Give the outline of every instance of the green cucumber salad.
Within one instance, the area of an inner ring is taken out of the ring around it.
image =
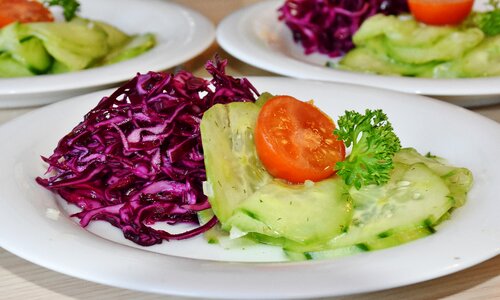
[[[112,25],[105,22],[76,17],[70,21],[62,22],[43,22],[23,23],[15,22],[0,29],[0,78],[28,77],[38,75],[67,73],[112,64],[133,58],[147,51],[155,46],[156,40],[154,34],[149,33],[129,35]]]
[[[488,36],[479,27],[469,26],[456,27],[452,26],[434,26],[424,25],[411,18],[402,18],[395,16],[376,15],[366,20],[353,37],[353,41],[356,47],[350,51],[336,64],[330,65],[341,70],[358,71],[386,75],[400,75],[412,77],[441,78],[463,78],[500,76],[500,34]]]
[[[350,111],[339,119],[337,133],[347,146],[352,145],[351,154],[347,156],[344,165],[337,169],[337,174],[316,182],[305,181],[301,184],[292,184],[269,174],[259,158],[254,139],[256,125],[262,106],[273,98],[268,94],[264,94],[254,103],[242,103],[218,104],[206,111],[200,124],[207,176],[204,189],[212,208],[199,213],[200,223],[206,222],[216,215],[220,223],[205,234],[207,241],[229,248],[235,245],[261,243],[281,247],[290,260],[306,260],[331,258],[396,246],[434,233],[438,225],[449,218],[454,209],[463,206],[474,179],[468,169],[449,165],[445,160],[430,154],[422,155],[412,148],[399,147],[399,142],[385,116],[381,111],[367,111],[365,115]],[[360,180],[348,180],[346,175],[358,172]],[[379,159],[371,166],[366,157]],[[354,140],[345,139],[346,133],[355,135]],[[367,164],[348,164],[363,159]]]
[[[484,12],[474,11],[463,21],[456,25],[438,26],[425,24],[416,20],[410,15],[375,15],[364,21],[359,29],[353,36],[354,48],[338,61],[334,63],[328,62],[327,66],[343,70],[371,73],[384,75],[433,78],[467,78],[500,76],[500,1],[495,0],[489,2],[490,9]]]

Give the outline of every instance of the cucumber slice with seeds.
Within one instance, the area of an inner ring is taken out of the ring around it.
[[[435,226],[448,217],[453,209],[463,204],[466,196],[472,185],[472,175],[469,170],[448,165],[441,158],[421,155],[414,149],[410,148],[403,148],[394,157],[395,168],[392,172],[390,182],[383,186],[373,186],[365,187],[360,190],[351,189],[350,194],[353,199],[354,207],[353,220],[345,233],[324,244],[309,245],[289,244],[285,249],[292,259],[324,259],[367,251],[377,250],[395,246],[433,234],[435,230]]]
[[[253,103],[231,103],[226,105],[216,105],[205,112],[201,124],[202,143],[204,150],[208,190],[210,190],[208,197],[215,215],[219,218],[223,229],[232,233],[239,232],[240,235],[253,234],[274,244],[291,241],[303,244],[320,242],[324,242],[341,233],[350,221],[352,208],[347,198],[341,196],[345,193],[345,186],[341,180],[334,178],[310,185],[290,185],[274,179],[266,172],[258,158],[253,140],[253,132],[260,107]]]

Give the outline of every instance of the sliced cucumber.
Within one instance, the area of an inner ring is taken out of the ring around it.
[[[378,236],[361,244],[357,244],[357,246],[369,251],[378,250],[387,248],[399,245],[433,234],[435,231],[432,225],[432,220],[424,220],[424,222],[415,226],[411,226],[407,229],[395,228],[378,234]]]
[[[110,54],[108,54],[100,64],[104,64],[103,65],[115,63],[133,58],[145,52],[154,47],[156,42],[154,34],[145,34],[133,36],[124,44],[120,46],[115,48]]]
[[[422,156],[413,148],[403,148],[394,157],[395,167],[391,174],[390,182],[383,186],[371,186],[365,187],[360,190],[353,189],[349,191],[354,203],[354,209],[353,220],[345,233],[334,238],[327,243],[303,245],[291,243],[285,244],[285,250],[294,254],[291,258],[300,258],[299,252],[310,259],[317,259],[330,258],[354,253],[360,250],[369,251],[387,248],[405,243],[434,233],[434,227],[449,216],[452,210],[462,204],[472,184],[472,176],[469,170],[447,165],[442,159],[432,156]]]
[[[432,45],[444,37],[455,31],[454,27],[444,26],[428,26],[422,25],[412,19],[403,19],[397,16],[387,16],[380,14],[367,19],[353,37],[353,40],[356,46],[361,46],[371,39],[379,37],[384,37],[391,41],[391,43],[395,45],[415,47],[424,47]]]
[[[51,68],[49,69],[48,74],[58,74],[70,72],[72,71],[68,68],[68,66],[58,61],[54,61]]]
[[[216,225],[204,233],[204,236],[208,243],[213,244],[214,244],[218,243],[220,238],[223,234],[223,233],[220,227],[220,224],[216,224]],[[208,222],[215,216],[212,210],[213,209],[206,209],[202,211],[199,211],[197,214],[200,225],[206,224]]]
[[[387,39],[387,48],[389,57],[399,62],[411,64],[423,64],[433,62],[437,62],[448,61],[460,58],[468,51],[478,45],[484,39],[484,34],[479,28],[471,28],[465,30],[453,32],[445,36],[431,45],[427,45],[424,47],[416,47],[405,45],[394,44],[390,39]]]
[[[2,53],[0,56],[0,78],[22,77],[33,76],[35,75],[31,70],[11,57],[8,53]]]
[[[262,187],[240,204],[228,222],[229,224],[244,232],[251,232],[270,237],[283,239],[284,245],[289,241],[305,244],[323,242],[342,233],[351,220],[351,206],[345,194],[345,186],[342,180],[334,177],[314,184],[310,186],[304,185],[292,185],[276,180]]]
[[[214,212],[219,219],[224,230],[235,232],[242,234],[251,233],[273,243],[282,243],[288,241],[304,244],[320,242],[324,242],[341,233],[350,221],[351,205],[345,195],[345,186],[340,179],[331,179],[309,185],[290,185],[274,179],[268,174],[258,158],[253,140],[253,132],[259,111],[259,105],[251,103],[232,103],[227,105],[217,105],[208,110],[203,117],[201,124],[202,141],[204,149],[208,188],[208,197]],[[265,101],[268,97],[259,100]]]
[[[0,53],[8,54],[11,58],[17,61],[21,65],[28,69],[35,74],[45,73],[52,66],[52,59],[49,54],[45,49],[42,42],[38,39],[30,36],[26,36],[25,32],[25,25],[18,23],[13,23],[0,30]],[[15,74],[26,74],[22,76],[30,76],[23,72],[16,71]]]
[[[41,23],[34,23],[26,24],[29,34],[41,39],[46,49],[54,59],[67,66],[68,69],[72,71],[84,69],[91,65],[95,61],[108,53],[107,34],[102,30],[76,23]]]
[[[434,232],[432,228],[423,224],[423,226],[407,230],[391,230],[378,235],[379,236],[371,240],[361,243],[349,246],[327,250],[307,252],[299,252],[285,251],[285,252],[291,260],[315,260],[328,259],[351,255],[364,252],[384,249],[387,248],[403,244],[407,242],[428,236]]]
[[[0,30],[0,53],[10,53],[15,51],[18,49],[21,39],[21,38],[18,33],[20,25],[21,26],[23,26],[19,23],[13,23],[4,27]]]
[[[265,92],[261,94],[256,101],[255,104],[260,108],[269,100],[275,96],[267,92]]]
[[[215,214],[225,229],[229,230],[226,221],[231,217],[238,206],[258,189],[272,180],[271,176],[265,170],[257,156],[253,140],[253,130],[259,111],[259,107],[252,103],[233,103],[226,105],[216,105],[205,112],[200,126],[204,153],[204,160],[207,174],[208,198]]]
[[[450,191],[444,181],[423,163],[408,165],[396,162],[394,170],[391,175],[391,180],[383,186],[366,186],[358,190],[352,187],[349,193],[354,205],[354,211],[351,223],[345,233],[334,238],[327,243],[303,246],[296,244],[288,244],[285,249],[296,252],[333,249],[348,247],[356,245],[367,245],[367,250],[392,246],[394,242],[410,240],[415,231],[426,230],[433,225],[453,206],[453,202],[448,196]],[[380,246],[370,246],[371,244]]]
[[[394,160],[407,164],[423,163],[444,180],[450,191],[449,197],[453,202],[453,207],[460,207],[465,203],[468,191],[471,189],[473,182],[473,177],[471,171],[465,168],[454,167],[447,164],[446,161],[438,157],[430,155],[424,157],[418,153],[414,148],[403,148],[395,156]]]
[[[33,37],[28,39],[21,42],[18,54],[24,63],[37,74],[42,74],[47,72],[52,65],[53,59],[46,50],[42,42],[38,39]]]
[[[77,17],[71,20],[71,23],[80,24],[84,26],[93,27],[97,27],[97,29],[105,32],[107,37],[107,42],[110,49],[115,49],[121,47],[125,44],[130,40],[130,36],[120,30],[114,26],[104,22],[82,18]]]
[[[121,47],[130,41],[131,37],[122,31],[115,27],[107,23],[103,22],[95,21],[91,21],[107,33],[107,40],[108,44],[111,49],[115,49]]]
[[[433,73],[433,69],[436,65],[435,63],[417,64],[410,64],[398,61],[393,59],[388,56],[388,51],[383,39],[378,38],[369,41],[366,46],[358,47],[348,52],[340,61],[338,67],[339,69],[355,71],[359,71],[378,74],[400,76],[408,76],[431,77]]]
[[[460,60],[452,62],[448,68],[457,73],[459,77],[473,77],[496,76],[500,76],[500,35],[485,38],[483,42],[469,52]]]

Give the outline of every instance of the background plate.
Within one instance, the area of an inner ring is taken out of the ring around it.
[[[22,116],[0,127],[0,140],[5,141],[0,152],[0,246],[25,259],[53,270],[80,278],[109,285],[148,292],[217,298],[299,298],[340,295],[365,292],[401,286],[434,278],[458,271],[500,254],[500,228],[498,190],[500,179],[498,154],[500,147],[500,124],[457,106],[419,96],[351,85],[279,78],[248,78],[261,91],[268,91],[275,94],[289,94],[303,100],[314,99],[316,104],[334,119],[346,109],[361,111],[367,108],[382,108],[388,115],[404,146],[412,146],[424,153],[429,152],[447,158],[452,164],[469,168],[476,178],[466,205],[455,211],[452,218],[440,225],[436,234],[398,247],[331,260],[302,262],[262,262],[282,260],[275,248],[225,250],[206,243],[202,237],[188,241],[171,242],[147,248],[134,247],[121,236],[121,232],[107,224],[97,222],[85,230],[66,216],[65,207],[58,204],[54,195],[36,184],[34,179],[46,170],[38,155],[49,155],[59,139],[80,121],[85,113],[110,91],[102,91],[53,104]],[[60,218],[48,218],[47,208],[61,210]]]
[[[327,56],[318,54],[304,55],[302,47],[292,41],[292,33],[283,22],[278,21],[278,15],[277,8],[283,4],[283,0],[273,0],[255,4],[242,9],[225,18],[217,28],[217,42],[228,52],[242,61],[265,70],[279,74],[299,78],[359,84],[410,93],[422,94],[439,98],[458,105],[467,106],[477,106],[500,102],[500,77],[461,79],[434,79],[388,76],[377,75],[337,70],[325,67],[326,61],[331,60]],[[477,9],[484,9],[486,0],[478,0],[475,5]]]
[[[112,86],[133,77],[137,72],[158,71],[173,67],[194,57],[210,46],[215,38],[215,27],[207,18],[192,10],[166,1],[154,0],[81,0],[81,17],[105,21],[117,27],[128,34],[133,34],[150,32],[155,34],[157,41],[157,45],[149,51],[135,58],[111,65],[76,72],[54,75],[43,75],[32,77],[5,79],[0,79],[0,108],[41,105]]]

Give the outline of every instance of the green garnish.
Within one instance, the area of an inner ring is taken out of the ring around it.
[[[488,4],[492,7],[493,10],[497,10],[500,9],[500,1],[498,0],[488,0]]]
[[[371,110],[367,109],[364,115],[354,111],[346,111],[344,115],[339,118],[338,123],[338,127],[334,132],[338,137],[338,139],[344,141],[346,147],[352,147],[350,155],[343,161],[336,164],[337,175],[343,178],[346,184],[354,187],[359,190],[361,186],[373,184],[380,185],[386,183],[389,179],[389,173],[393,168],[393,164],[392,159],[395,153],[400,150],[401,146],[400,141],[394,132],[391,124],[388,120],[387,115],[381,110]]]
[[[438,157],[430,152],[427,152],[425,155],[426,158],[434,158],[432,159],[438,158]]]
[[[500,34],[500,0],[489,0],[488,4],[489,4],[493,10],[485,12],[478,12],[474,14],[472,18],[473,22],[477,26],[487,35],[491,36],[495,35]]]
[[[76,0],[44,0],[44,3],[49,6],[61,6],[63,9],[63,14],[66,21],[69,21],[75,17],[77,12],[79,9],[80,5],[78,1]]]

